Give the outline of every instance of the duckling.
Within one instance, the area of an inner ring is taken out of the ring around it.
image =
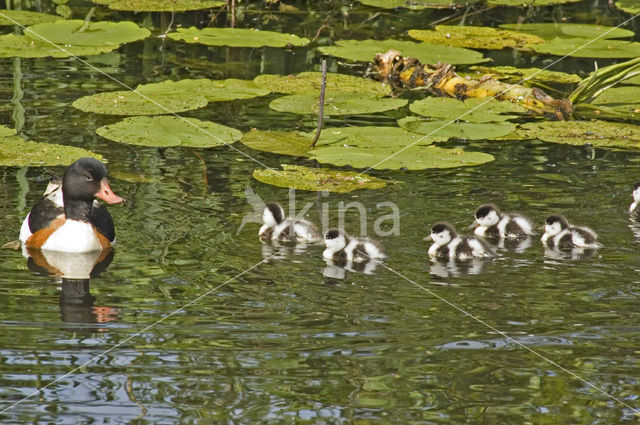
[[[499,239],[513,239],[524,238],[535,234],[534,227],[530,221],[524,217],[516,214],[505,214],[500,212],[496,206],[492,204],[486,204],[477,208],[475,212],[475,221],[472,225],[474,228],[474,234],[478,236]]]
[[[263,214],[263,225],[259,231],[259,237],[264,240],[270,239],[275,241],[299,243],[304,242],[316,242],[320,240],[321,236],[314,225],[308,221],[303,219],[292,217],[286,217],[282,206],[276,202],[266,204]]]
[[[454,226],[446,222],[441,222],[434,225],[431,230],[431,234],[426,237],[425,240],[434,242],[429,249],[428,254],[433,259],[446,259],[467,260],[480,257],[487,257],[493,254],[489,247],[481,240],[472,236],[458,236]]]
[[[629,208],[629,212],[634,215],[636,216],[640,216],[640,182],[636,182],[634,186],[634,190],[633,190],[632,194],[634,201],[630,206]]]
[[[597,234],[589,228],[570,225],[566,218],[561,215],[550,215],[545,221],[545,232],[541,238],[541,240],[545,246],[552,249],[565,250],[570,250],[574,248],[587,248],[594,249],[602,246],[597,240]]]
[[[386,256],[379,245],[374,241],[367,238],[351,238],[343,231],[339,229],[329,229],[324,236],[324,241],[326,248],[323,253],[323,257],[328,260],[333,260],[337,262],[362,262],[385,258]]]

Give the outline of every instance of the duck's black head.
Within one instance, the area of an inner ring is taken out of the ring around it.
[[[634,188],[634,191],[638,189],[639,187],[640,189],[640,182],[636,182],[634,185],[633,190]]]
[[[92,203],[96,197],[101,199],[110,204],[119,203],[125,200],[114,194],[109,185],[108,178],[108,173],[105,165],[94,158],[87,157],[77,160],[68,167],[64,173],[62,190],[67,218],[72,218],[67,211],[67,205],[71,206],[80,203]]]
[[[497,207],[493,204],[484,204],[476,209],[475,214],[475,218],[479,220],[480,220],[486,217],[492,212],[496,212],[496,214],[500,215],[500,213]]]
[[[551,226],[555,224],[559,224],[560,228],[563,229],[570,227],[570,226],[566,218],[562,215],[551,215],[547,217],[545,221],[545,225]]]
[[[437,223],[432,227],[431,232],[433,234],[439,234],[448,231],[452,238],[456,236],[457,234],[455,229],[454,226],[449,223],[445,222],[439,222],[441,223]]]

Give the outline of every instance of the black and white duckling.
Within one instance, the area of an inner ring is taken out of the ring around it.
[[[552,249],[565,250],[570,250],[574,248],[585,248],[594,249],[602,246],[597,240],[597,234],[589,228],[570,225],[566,218],[561,215],[550,215],[545,221],[545,232],[541,238],[541,240],[545,246]]]
[[[458,236],[453,224],[442,222],[434,225],[431,230],[431,234],[424,239],[434,241],[428,251],[429,256],[433,259],[448,259],[465,260],[482,257],[487,257],[493,254],[490,248],[484,242],[477,238],[472,236]]]
[[[630,213],[636,216],[640,216],[640,182],[636,182],[638,183],[635,183],[633,193],[632,191],[632,196],[634,200],[632,204],[630,205],[629,210]]]
[[[367,238],[351,238],[343,231],[339,229],[330,229],[325,233],[324,240],[326,248],[323,253],[323,257],[328,260],[333,260],[339,264],[342,262],[362,262],[386,258],[386,256],[379,245],[374,241]]]
[[[497,239],[510,239],[525,238],[535,234],[534,227],[532,223],[524,217],[516,214],[507,214],[500,212],[498,208],[492,204],[486,204],[477,208],[475,212],[475,221],[472,225],[474,228],[474,234],[478,236]]]
[[[316,242],[321,240],[321,236],[314,225],[310,222],[306,220],[293,217],[286,217],[282,206],[276,202],[266,203],[263,213],[263,225],[259,231],[259,237],[264,240],[271,240],[283,242],[303,243],[304,242]]]

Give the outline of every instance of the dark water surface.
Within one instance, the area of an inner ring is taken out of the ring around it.
[[[289,190],[260,184],[250,174],[260,166],[232,149],[146,148],[113,143],[94,134],[96,128],[121,118],[80,112],[69,104],[82,95],[120,88],[92,68],[73,59],[39,60],[1,59],[0,122],[18,128],[29,139],[87,147],[107,157],[113,190],[129,202],[109,207],[117,227],[118,245],[109,268],[91,281],[64,280],[30,271],[20,251],[0,250],[0,410],[58,380],[0,415],[1,423],[323,423],[615,424],[638,421],[632,410],[588,385],[585,381],[636,409],[640,407],[639,247],[640,225],[632,224],[626,212],[633,183],[639,179],[639,153],[530,142],[452,142],[448,144],[491,153],[497,160],[482,166],[447,170],[372,173],[402,182],[383,189],[317,197],[316,193],[295,192],[297,211],[310,202],[309,219],[316,220],[324,207],[333,226],[338,223],[340,205],[358,200],[366,209],[367,231],[373,235],[374,223],[391,210],[381,202],[392,202],[399,208],[399,234],[380,238],[390,257],[371,274],[327,270],[320,245],[301,250],[264,246],[257,240],[258,223],[242,224],[245,214],[254,212],[245,195],[248,187],[265,200],[288,202]],[[524,252],[502,252],[493,260],[458,268],[436,267],[429,264],[423,239],[432,223],[447,219],[462,229],[471,222],[474,208],[487,201],[526,215],[540,225],[547,214],[558,212],[597,231],[605,247],[588,259],[547,258],[537,237]],[[178,77],[252,78],[262,72],[285,74],[319,68],[312,49],[210,49],[151,39],[87,61],[129,85]],[[0,168],[0,243],[16,240],[22,219],[46,187],[46,176],[39,168]],[[314,119],[272,112],[266,106],[270,97],[245,101],[215,103],[186,115],[219,122],[246,131],[252,127],[282,129],[311,128]],[[431,22],[453,12],[446,11],[397,14],[389,11],[371,19],[366,30],[396,35],[420,22]],[[537,10],[533,16],[539,22],[559,13],[574,13],[578,22],[620,23],[626,15],[584,4]],[[312,37],[333,4],[319,4],[313,15],[276,13],[275,27]],[[354,6],[344,28],[342,22],[332,22],[341,35],[366,37],[359,24],[378,11]],[[311,161],[252,151],[238,143],[234,146],[271,167],[284,163],[314,165]],[[365,122],[391,125],[405,110],[384,115],[330,119],[331,126]],[[476,16],[470,23],[516,21],[518,9],[499,8]],[[357,234],[360,219],[355,208],[346,213],[346,228]],[[340,62],[329,60],[333,71],[360,72]],[[518,59],[539,65],[546,59],[525,56]],[[186,15],[195,24],[202,15]],[[571,60],[566,67],[590,62]],[[11,101],[20,86],[22,98]]]

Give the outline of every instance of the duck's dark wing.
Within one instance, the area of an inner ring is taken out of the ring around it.
[[[52,221],[64,214],[64,210],[63,207],[58,206],[51,200],[45,197],[39,200],[32,208],[29,214],[28,222],[31,233],[34,233],[49,226]]]
[[[94,205],[92,209],[91,218],[91,222],[98,232],[107,238],[111,242],[115,241],[115,230],[114,223],[112,217],[107,209],[102,205]]]

